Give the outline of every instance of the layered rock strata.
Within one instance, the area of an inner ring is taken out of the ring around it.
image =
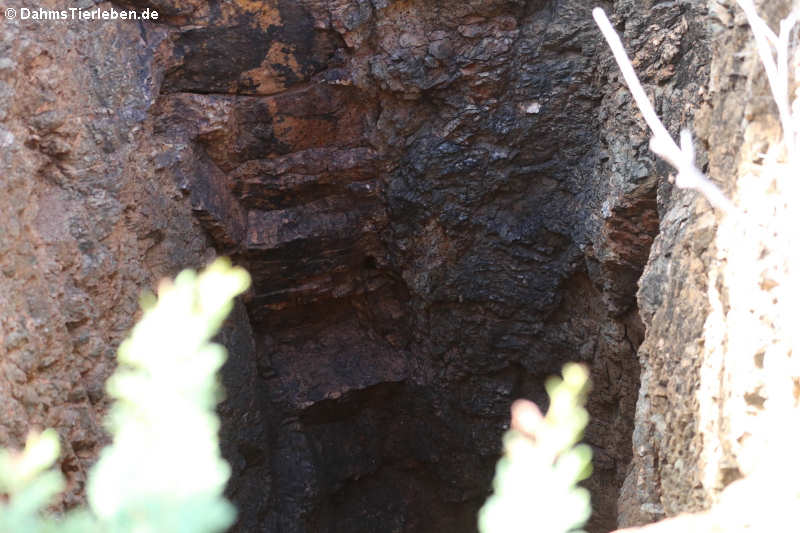
[[[245,506],[241,530],[469,530],[486,493],[511,399],[522,395],[544,402],[542,380],[569,360],[583,360],[594,368],[593,423],[586,438],[596,449],[594,530],[613,529],[617,493],[630,457],[629,438],[639,369],[634,354],[643,334],[634,302],[635,285],[658,225],[653,165],[627,162],[628,148],[602,141],[604,121],[619,120],[619,111],[602,105],[609,69],[586,6],[579,3],[494,1],[453,5],[436,2],[227,4],[217,9],[177,7],[167,20],[172,32],[160,99],[154,108],[157,135],[175,146],[162,156],[165,172],[177,177],[218,248],[249,267],[256,284],[245,302],[255,341],[249,347],[253,363],[228,377],[230,390],[257,373],[254,417],[267,428],[256,438],[231,426],[225,434],[237,472],[231,491]],[[671,22],[662,32],[678,47],[686,30],[684,13],[676,6],[651,18]],[[669,81],[673,56],[650,52],[646,57]]]
[[[101,383],[111,370],[114,349],[135,318],[137,293],[159,277],[202,263],[215,253],[229,254],[251,271],[255,283],[221,336],[232,352],[224,377],[229,396],[222,406],[224,451],[235,470],[229,493],[240,508],[239,531],[471,531],[489,486],[512,399],[523,396],[544,404],[543,379],[572,359],[590,364],[594,384],[586,439],[595,450],[593,531],[608,531],[616,526],[616,499],[631,457],[631,436],[639,374],[636,351],[645,334],[635,299],[636,285],[658,228],[668,236],[672,193],[647,149],[647,139],[583,2],[575,0],[488,0],[461,2],[386,0],[180,2],[128,1],[126,6],[155,8],[161,15],[157,23],[81,23],[3,22],[1,165],[9,194],[0,198],[2,267],[2,401],[7,414],[0,426],[0,445],[18,445],[32,426],[56,426],[67,446],[61,465],[71,482],[67,505],[78,501],[87,469],[105,438],[98,421],[106,406]],[[608,3],[672,130],[689,121],[708,77],[708,16],[701,2],[666,3],[622,1]],[[648,327],[654,306],[644,299]],[[659,290],[646,281],[640,294]]]

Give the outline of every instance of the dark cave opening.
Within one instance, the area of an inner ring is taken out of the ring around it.
[[[0,394],[8,416],[0,428],[1,446],[21,447],[30,429],[53,427],[64,445],[59,464],[68,484],[59,504],[68,509],[85,503],[88,476],[108,438],[103,424],[111,399],[103,385],[116,367],[115,353],[139,315],[137,294],[186,268],[200,268],[220,254],[247,268],[255,280],[219,336],[231,353],[222,375],[221,446],[233,472],[227,494],[240,510],[235,532],[475,531],[475,513],[487,496],[513,399],[526,397],[545,407],[544,380],[569,360],[587,363],[594,384],[586,440],[594,450],[594,476],[585,483],[595,497],[590,533],[651,522],[711,502],[724,487],[699,482],[719,474],[697,459],[710,446],[734,454],[738,443],[721,416],[707,429],[693,395],[706,378],[712,288],[718,288],[725,313],[729,294],[708,280],[726,251],[716,246],[718,217],[698,195],[676,189],[649,147],[649,135],[583,0],[241,0],[127,0],[95,6],[96,13],[121,5],[160,11],[159,20],[60,22],[56,33],[42,21],[6,21],[2,90],[3,229],[0,233],[0,283],[6,312],[0,321]],[[741,16],[697,2],[603,1],[668,132],[693,129],[698,139],[697,164],[732,195],[743,183],[738,159],[756,151],[773,113],[761,70]],[[784,2],[759,6],[777,23]]]
[[[415,333],[407,324],[399,328],[391,323],[408,300],[408,291],[386,291],[357,298],[358,303],[327,302],[292,311],[290,319],[256,323],[231,346],[231,361],[223,374],[229,397],[223,407],[223,450],[236,467],[230,494],[242,512],[239,531],[384,531],[472,531],[476,528],[475,515],[487,496],[512,400],[524,396],[546,407],[543,379],[559,371],[561,363],[576,359],[590,365],[594,388],[588,406],[592,419],[584,440],[593,446],[595,473],[585,485],[593,492],[595,513],[588,531],[609,531],[616,526],[616,499],[630,459],[630,438],[638,384],[638,363],[635,352],[643,334],[635,307],[610,320],[603,294],[585,272],[578,272],[561,284],[559,302],[541,329],[518,343],[546,346],[548,353],[530,353],[531,359],[488,368],[470,366],[467,348],[452,344],[432,362],[417,355],[428,339],[408,340]],[[501,345],[506,334],[498,328],[494,342]],[[248,322],[242,308],[239,320]]]
[[[276,31],[275,23],[247,29],[255,38],[282,43],[281,60],[297,68],[291,76],[268,64],[255,76],[253,56],[242,71],[231,61],[222,80],[216,71],[225,43],[203,44],[215,34],[236,31],[245,13],[235,12],[202,20],[212,31],[195,31],[183,40],[177,27],[177,62],[157,104],[157,132],[189,148],[166,168],[187,191],[195,212],[219,250],[250,270],[255,282],[223,335],[232,355],[222,377],[228,392],[222,407],[222,446],[234,472],[228,493],[241,511],[236,531],[298,532],[315,531],[475,531],[475,514],[487,496],[513,399],[524,397],[545,404],[543,381],[571,360],[589,364],[594,387],[588,406],[592,419],[585,438],[595,451],[595,474],[586,484],[595,497],[591,533],[616,527],[616,499],[628,466],[639,375],[636,350],[643,337],[635,303],[636,285],[658,225],[653,181],[639,172],[635,187],[619,187],[609,176],[628,172],[606,154],[616,140],[606,133],[611,105],[605,99],[607,67],[595,61],[598,42],[587,7],[576,1],[526,2],[495,0],[484,6],[412,2],[389,3],[333,30],[318,18],[339,16],[309,2],[287,10],[276,4],[283,25],[310,28],[307,32]],[[224,53],[239,54],[240,38]]]

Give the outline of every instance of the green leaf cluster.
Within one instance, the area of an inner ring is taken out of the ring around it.
[[[504,456],[498,461],[493,486],[494,492],[479,513],[479,528],[481,533],[563,533],[580,531],[591,514],[590,496],[587,490],[575,485],[591,475],[591,450],[588,445],[578,444],[589,418],[584,406],[589,384],[587,369],[579,364],[567,364],[563,370],[563,379],[551,378],[545,384],[551,402],[545,418],[535,405],[526,401],[519,401],[512,407],[512,428],[504,435]]]
[[[233,298],[247,289],[251,279],[245,270],[231,266],[227,259],[218,259],[199,274],[190,270],[182,271],[174,281],[161,282],[157,301],[152,295],[143,299],[144,315],[118,351],[118,368],[107,384],[107,392],[115,401],[106,422],[114,443],[103,450],[88,479],[88,507],[57,517],[43,512],[63,488],[62,475],[51,468],[59,454],[59,438],[52,429],[30,437],[23,453],[0,451],[0,531],[20,533],[162,533],[216,533],[226,530],[235,520],[235,510],[222,494],[231,470],[219,454],[218,436],[219,421],[213,409],[222,395],[216,376],[226,357],[223,346],[210,342],[233,307]]]

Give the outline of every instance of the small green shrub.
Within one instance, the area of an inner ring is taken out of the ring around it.
[[[576,532],[585,524],[591,513],[590,496],[587,490],[575,484],[591,475],[591,450],[588,445],[578,443],[589,418],[584,406],[589,383],[587,370],[579,364],[567,364],[563,370],[563,379],[551,378],[545,384],[551,402],[545,418],[536,405],[526,400],[518,400],[512,407],[512,427],[504,436],[504,456],[499,460],[493,485],[494,492],[479,513],[479,528],[481,533],[559,533]]]
[[[220,455],[217,434],[220,424],[213,409],[221,396],[216,374],[226,358],[225,348],[210,341],[232,308],[234,297],[246,290],[251,280],[247,272],[220,258],[199,274],[187,269],[173,280],[160,283],[157,302],[154,296],[142,298],[143,316],[118,351],[119,367],[107,383],[107,393],[116,400],[106,421],[114,443],[103,450],[88,479],[88,507],[55,517],[43,511],[63,488],[62,475],[51,468],[59,454],[59,439],[53,429],[30,437],[23,453],[0,451],[0,492],[6,496],[0,506],[0,532],[29,533],[129,533],[214,533],[226,530],[235,520],[235,510],[222,494],[231,470]]]

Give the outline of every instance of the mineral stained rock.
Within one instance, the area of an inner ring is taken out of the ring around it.
[[[630,433],[638,380],[635,352],[643,334],[634,299],[635,286],[658,226],[654,172],[646,160],[630,177],[620,145],[604,149],[601,128],[620,113],[603,103],[609,71],[586,5],[580,2],[277,2],[171,8],[161,96],[152,108],[155,133],[165,146],[163,172],[175,177],[219,250],[231,254],[254,274],[254,288],[245,303],[254,340],[233,357],[248,359],[229,368],[227,410],[246,400],[247,412],[231,417],[222,435],[236,470],[230,493],[242,507],[241,531],[469,531],[475,528],[475,513],[486,496],[510,402],[520,395],[543,401],[542,380],[570,359],[588,362],[594,370],[593,421],[586,438],[596,449],[594,531],[611,530],[616,524],[616,498],[630,458]],[[686,28],[682,10],[676,7],[661,17],[671,23],[662,33],[677,47]],[[667,73],[674,55],[648,59]]]
[[[139,293],[163,276],[172,275],[185,266],[200,266],[215,254],[210,242],[169,175],[157,172],[156,155],[161,145],[153,140],[151,109],[159,94],[158,72],[153,61],[168,32],[155,26],[144,36],[138,25],[3,19],[0,26],[0,261],[0,445],[20,447],[30,429],[56,427],[62,438],[61,468],[70,482],[64,502],[67,506],[80,502],[87,472],[107,438],[101,426],[106,406],[104,382],[113,369],[116,348],[136,319]],[[31,7],[12,0],[7,7]]]
[[[666,288],[686,277],[684,289],[697,294],[702,271],[668,256],[688,240],[701,247],[714,223],[690,195],[673,191],[647,147],[648,138],[589,13],[593,6],[578,0],[279,0],[214,2],[129,0],[115,7],[158,9],[158,22],[2,21],[0,65],[0,162],[4,195],[0,196],[0,395],[0,445],[19,445],[31,427],[55,426],[66,444],[61,464],[71,483],[65,505],[79,501],[86,471],[105,439],[99,420],[106,406],[101,383],[111,370],[115,348],[135,318],[138,292],[159,278],[225,253],[251,270],[255,286],[238,306],[221,337],[232,353],[223,375],[228,397],[221,406],[223,450],[235,471],[228,492],[241,511],[237,532],[475,531],[475,515],[488,491],[511,401],[520,396],[544,403],[543,379],[571,360],[589,363],[594,383],[586,441],[595,448],[592,532],[616,528],[618,494],[628,471],[641,361],[647,381],[639,400],[635,460],[619,508],[627,525],[659,518],[664,494],[660,479],[670,480],[650,428],[676,404],[650,402],[662,373],[676,371],[658,340],[670,326],[681,328],[676,342],[685,347],[696,340],[705,308],[687,296],[680,322],[662,315],[681,300]],[[712,37],[719,31],[704,2],[605,2],[671,131],[691,122],[694,110],[707,104]],[[657,234],[657,244],[636,300],[637,284]],[[693,439],[676,433],[670,451]],[[682,390],[667,397],[680,405]],[[668,512],[688,509],[679,501]]]

